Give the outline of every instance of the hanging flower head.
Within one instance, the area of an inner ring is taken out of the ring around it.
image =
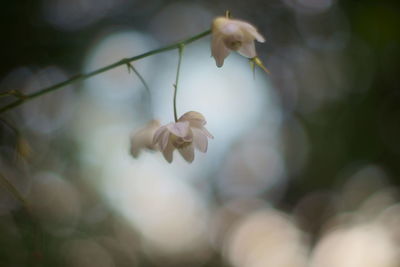
[[[131,143],[130,152],[133,157],[136,158],[139,156],[141,150],[144,149],[153,150],[157,150],[157,146],[153,143],[153,138],[154,134],[156,131],[160,126],[160,122],[157,120],[152,120],[146,124],[143,128],[139,129],[136,133],[132,135],[130,141]]]
[[[182,115],[177,122],[168,124],[160,127],[155,133],[153,139],[153,144],[157,144],[162,152],[165,159],[170,163],[173,161],[173,152],[176,148],[185,160],[190,163],[194,160],[194,150],[195,148],[204,153],[207,151],[208,143],[208,138],[213,138],[213,137],[204,126],[206,121],[203,115],[193,110]]]
[[[254,40],[261,42],[265,42],[264,37],[258,33],[257,29],[252,25],[243,21],[231,19],[228,17],[217,17],[212,24],[212,55],[215,59],[218,67],[222,66],[225,58],[229,55],[230,51],[238,51],[242,55],[248,58],[255,58],[257,54],[256,55]]]

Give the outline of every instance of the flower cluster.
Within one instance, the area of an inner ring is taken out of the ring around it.
[[[186,161],[190,163],[194,160],[194,153],[195,149],[205,153],[208,147],[208,138],[213,139],[213,137],[205,127],[206,121],[204,117],[201,113],[194,111],[187,112],[178,119],[176,113],[176,96],[180,65],[183,48],[181,45],[179,51],[179,59],[176,82],[174,85],[175,90],[174,95],[174,109],[175,121],[160,127],[160,122],[156,120],[151,121],[142,129],[132,136],[131,141],[131,153],[133,157],[137,157],[141,149],[146,148],[150,150],[156,150],[161,151],[165,159],[170,163],[173,161],[173,153],[176,149]],[[232,19],[228,15],[225,17],[217,17],[212,24],[212,37],[211,52],[215,60],[218,67],[222,66],[225,59],[231,51],[235,51],[252,60],[253,66],[258,65],[267,72],[268,71],[257,56],[254,41],[265,42],[264,37],[258,33],[257,29],[252,25],[246,22]]]
[[[132,156],[137,157],[141,148],[146,148],[152,150],[160,150],[167,161],[171,163],[173,159],[173,152],[176,148],[187,162],[191,163],[194,159],[194,152],[195,148],[204,153],[207,151],[208,145],[208,138],[213,138],[213,137],[204,126],[207,123],[204,117],[200,112],[191,111],[184,114],[174,123],[172,122],[160,127],[159,122],[154,120],[136,133],[131,139],[131,152]]]
[[[255,58],[257,55],[255,49],[254,39],[260,42],[265,42],[264,37],[258,33],[257,29],[252,25],[246,22],[223,17],[219,17],[214,20],[212,26],[212,40],[211,49],[212,55],[215,59],[218,67],[222,66],[226,57],[229,55],[230,51],[236,51],[248,58]]]
[[[159,128],[155,133],[153,139],[153,144],[158,144],[165,158],[168,162],[172,162],[173,156],[173,152],[176,148],[187,162],[192,162],[194,159],[194,148],[195,148],[204,153],[207,151],[208,145],[208,138],[213,138],[213,137],[204,126],[206,121],[203,115],[194,111],[190,111],[181,116],[176,123],[170,123]]]

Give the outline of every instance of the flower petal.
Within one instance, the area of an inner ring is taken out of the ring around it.
[[[204,127],[202,126],[206,124],[206,121],[204,117],[201,113],[194,111],[191,111],[187,112],[180,117],[178,121],[188,121],[190,125],[190,127],[194,127],[199,128]]]
[[[136,134],[135,136],[131,137],[130,142],[130,153],[132,157],[136,158],[139,156],[140,150],[144,147],[140,144],[142,144],[142,142]]]
[[[251,35],[253,39],[255,39],[259,42],[265,42],[265,38],[259,33],[258,32],[256,28],[252,25],[251,24],[246,22],[240,21],[240,25],[242,29],[246,34],[246,35],[250,34]]]
[[[214,136],[204,127],[199,128],[200,131],[209,138],[212,139],[214,139]]]
[[[174,149],[175,149],[173,145],[169,142],[165,149],[162,152],[162,153],[164,157],[167,161],[167,162],[171,163],[173,159],[173,153]]]
[[[183,122],[172,123],[167,125],[166,126],[169,131],[170,132],[176,136],[181,137],[186,137],[189,133],[189,122],[185,121]]]
[[[207,151],[208,145],[208,141],[207,137],[201,130],[197,129],[192,129],[193,133],[193,142],[196,148],[200,151],[204,153]]]
[[[138,130],[135,134],[131,136],[130,141],[130,154],[135,158],[137,158],[139,155],[141,150],[145,147],[146,147],[146,131],[143,129]]]
[[[242,37],[241,26],[241,21],[228,19],[225,22],[221,23],[220,24],[219,28],[218,28],[222,35],[227,36],[238,36]]]
[[[135,158],[139,156],[141,150],[145,148],[151,150],[156,150],[157,146],[154,145],[153,140],[154,134],[160,127],[160,122],[157,120],[151,120],[142,128],[132,135],[131,134],[130,143],[131,144],[130,151],[131,155]]]
[[[255,30],[254,32],[251,32],[255,39],[259,42],[263,43],[265,42],[265,38]]]
[[[170,134],[168,131],[164,131],[161,137],[160,145],[161,149],[161,150],[165,150],[169,142],[169,138]]]
[[[190,163],[193,162],[194,158],[194,148],[192,144],[191,144],[184,147],[178,149],[179,152],[186,161]]]
[[[215,59],[217,67],[222,67],[225,58],[229,55],[230,51],[228,48],[226,48],[222,38],[220,37],[222,36],[217,36],[213,35],[212,40],[212,45],[211,49],[212,55]]]
[[[178,122],[179,121],[191,120],[196,119],[201,120],[205,121],[205,120],[204,116],[200,113],[195,111],[189,111],[185,113],[179,118]]]
[[[166,128],[167,127],[163,126],[161,127],[154,133],[153,140],[153,144],[154,144],[158,143],[160,138],[162,134],[166,129]]]
[[[254,41],[250,41],[250,42],[243,43],[241,47],[238,51],[241,55],[246,56],[244,57],[252,58],[256,56],[255,46]]]

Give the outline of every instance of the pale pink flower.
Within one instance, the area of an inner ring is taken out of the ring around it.
[[[153,143],[153,138],[154,134],[156,131],[160,126],[160,122],[157,120],[151,120],[151,121],[147,123],[144,127],[140,129],[133,135],[132,135],[130,140],[131,142],[131,146],[130,151],[131,155],[135,158],[139,156],[141,150],[144,149],[154,150],[158,150],[158,147],[154,144]]]
[[[252,25],[246,22],[223,17],[218,17],[213,21],[212,28],[212,55],[215,59],[218,67],[222,66],[225,58],[229,55],[230,51],[236,51],[248,58],[253,58],[257,56],[255,49],[254,39],[260,42],[265,42],[264,37],[258,33],[257,29]]]
[[[184,159],[189,163],[194,160],[194,150],[195,148],[204,153],[207,151],[208,143],[208,138],[213,138],[213,137],[204,126],[206,121],[203,115],[193,110],[182,115],[177,122],[168,124],[160,127],[155,133],[153,139],[153,144],[157,144],[162,152],[165,159],[170,163],[173,161],[173,152],[176,148]]]

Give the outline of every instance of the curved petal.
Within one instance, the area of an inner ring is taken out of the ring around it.
[[[141,150],[143,148],[142,143],[143,143],[142,140],[141,136],[137,134],[135,134],[135,135],[131,137],[130,142],[130,153],[132,156],[132,157],[136,158],[138,157]]]
[[[254,26],[250,24],[245,22],[240,22],[242,30],[247,34],[245,35],[250,34],[252,37],[252,39],[256,39],[259,42],[265,42],[265,38],[260,34]]]
[[[158,143],[162,134],[166,129],[166,128],[167,127],[163,126],[161,127],[154,133],[153,140],[153,144],[154,144]]]
[[[169,138],[170,134],[168,131],[164,131],[164,132],[161,137],[161,141],[159,142],[161,149],[161,150],[165,150],[169,142]]]
[[[236,20],[230,20],[230,19],[220,24],[219,30],[224,36],[237,35],[237,34],[241,35],[242,34],[241,31],[240,27],[241,27],[240,21]]]
[[[222,67],[225,58],[229,55],[230,51],[230,50],[226,48],[221,36],[217,36],[213,35],[212,40],[212,44],[211,49],[212,55],[215,59],[217,67]]]
[[[157,147],[153,141],[155,132],[160,128],[160,122],[157,120],[153,120],[148,123],[142,128],[132,135],[131,134],[130,142],[131,146],[130,151],[131,155],[135,158],[139,156],[141,150],[145,148],[149,149],[150,150],[155,150],[158,148]]]
[[[167,161],[167,162],[171,163],[173,159],[173,156],[174,146],[169,142],[165,149],[162,152],[162,153],[164,157]]]
[[[178,150],[182,156],[186,161],[190,163],[193,162],[194,158],[194,148],[192,144],[191,144],[184,147],[178,149]]]
[[[212,33],[213,35],[218,34],[220,34],[220,30],[225,24],[229,22],[229,21],[230,20],[225,17],[220,16],[220,17],[215,18],[212,23]]]
[[[254,32],[251,32],[254,38],[259,42],[263,43],[265,42],[265,38],[255,30]]]
[[[181,137],[186,137],[189,133],[189,122],[185,121],[183,122],[172,123],[167,125],[166,126],[169,131],[170,132],[176,136]]]
[[[183,121],[188,120],[186,121],[193,120],[200,120],[205,121],[205,120],[204,116],[200,113],[195,111],[188,111],[181,116],[178,121]]]
[[[252,58],[256,56],[255,46],[254,41],[249,41],[251,42],[243,43],[241,47],[238,51],[241,55],[246,56],[244,57]]]
[[[208,140],[206,135],[204,135],[202,131],[198,129],[192,129],[194,137],[193,138],[193,142],[196,148],[200,151],[204,153],[207,151],[208,145]]]
[[[146,147],[146,129],[143,128],[138,131],[133,135],[131,136],[130,141],[130,154],[135,158],[137,158],[139,155],[141,150]]]
[[[202,128],[206,123],[206,121],[204,120],[194,119],[189,121],[190,123],[190,127],[195,128]]]
[[[191,111],[187,112],[180,117],[178,121],[188,121],[191,128],[192,127],[200,128],[207,123],[204,117],[201,113],[194,111]]]
[[[153,143],[153,139],[156,131],[160,128],[160,122],[157,120],[152,120],[145,128],[143,135],[145,146],[147,148],[153,150],[157,149],[156,148],[155,144]]]
[[[211,139],[215,138],[214,137],[205,127],[202,127],[198,129],[206,136]]]

